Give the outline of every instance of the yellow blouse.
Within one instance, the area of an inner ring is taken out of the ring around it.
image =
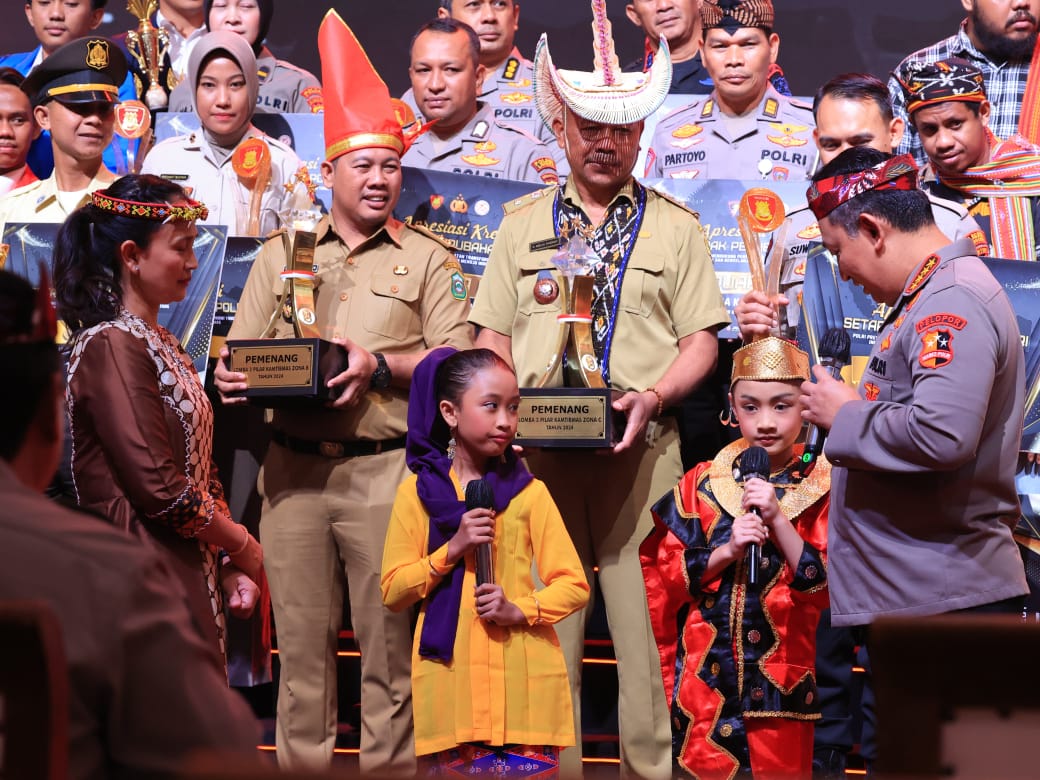
[[[424,603],[413,641],[412,682],[416,753],[423,756],[467,742],[568,746],[576,744],[566,665],[552,624],[587,604],[590,590],[579,559],[557,509],[544,484],[536,479],[523,489],[497,518],[492,553],[495,580],[528,620],[526,625],[502,627],[480,620],[475,612],[475,566],[472,552],[466,553],[459,620],[452,662],[444,663],[419,657],[418,647],[426,612]],[[441,579],[433,570],[448,573],[447,544],[428,555],[428,516],[416,492],[416,476],[412,476],[398,488],[384,550],[381,584],[384,604],[393,610],[401,610],[426,597]],[[533,561],[544,587],[536,592],[532,577]],[[461,500],[464,494],[453,472],[452,477]]]

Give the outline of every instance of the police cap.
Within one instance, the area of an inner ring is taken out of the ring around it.
[[[102,37],[88,37],[74,40],[59,48],[30,71],[21,87],[35,107],[54,99],[65,104],[105,102],[119,103],[119,89],[127,74],[127,60],[119,46],[109,39]]]

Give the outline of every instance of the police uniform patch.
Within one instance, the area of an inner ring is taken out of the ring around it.
[[[550,183],[558,182],[558,174],[555,160],[551,157],[542,157],[534,160],[531,164],[532,168],[538,173],[543,182]]]
[[[924,367],[930,369],[940,368],[952,362],[953,356],[952,344],[953,338],[952,332],[945,328],[939,328],[926,330],[922,336],[922,347],[919,357],[919,363]]]
[[[482,152],[471,155],[461,155],[460,159],[467,164],[480,167],[495,165],[501,162],[500,158],[492,157]]]
[[[261,84],[265,83],[272,73],[272,69],[265,65],[265,66],[258,67],[257,72],[258,79]]]
[[[517,91],[512,93],[504,94],[501,98],[502,102],[512,105],[518,105],[533,101],[533,95],[526,93]]]
[[[973,242],[977,255],[981,257],[990,256],[990,251],[989,244],[985,235],[981,230],[974,230],[970,232],[968,236]]]
[[[864,393],[866,401],[876,401],[879,396],[880,388],[875,384],[869,382],[864,384]]]
[[[951,313],[942,312],[930,315],[917,322],[915,327],[917,332],[920,333],[929,328],[939,327],[941,326],[961,330],[967,325],[967,320]]]
[[[322,90],[318,87],[312,86],[302,90],[301,95],[306,101],[311,113],[324,113],[324,98]],[[414,123],[414,113],[412,116],[412,123]],[[398,117],[399,121],[402,117]]]
[[[767,140],[773,143],[787,148],[803,146],[808,143],[808,139],[796,138],[795,134],[807,131],[810,127],[803,125],[795,125],[783,123],[769,123],[775,134],[767,134]]]
[[[891,335],[889,332],[884,338],[881,342],[879,346],[879,352],[883,352],[889,350],[891,346]]]
[[[790,176],[790,172],[788,168],[778,166],[773,168],[772,173],[772,177],[774,181],[787,181]]]
[[[479,153],[485,153],[495,151],[497,148],[497,144],[492,141],[484,141],[476,144],[475,143],[474,150]]]
[[[763,114],[768,118],[774,118],[778,116],[780,104],[775,98],[768,98],[765,103]]]
[[[450,288],[452,297],[458,300],[465,300],[467,296],[466,285],[464,277],[460,272],[457,271],[452,273],[450,281]]]
[[[808,240],[816,240],[821,238],[821,232],[818,223],[813,223],[813,224],[804,229],[797,234],[797,238]]]

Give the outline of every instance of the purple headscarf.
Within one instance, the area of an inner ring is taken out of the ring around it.
[[[434,350],[417,365],[413,374],[409,399],[406,461],[410,470],[417,474],[417,493],[429,516],[430,523],[428,552],[432,553],[450,540],[458,530],[466,503],[459,499],[450,475],[451,461],[445,454],[450,433],[439,411],[435,387],[436,370],[457,351],[450,346]],[[452,658],[457,628],[465,563],[461,559],[426,598],[426,615],[419,646],[420,656],[447,662]],[[493,459],[484,477],[493,493],[496,513],[502,513],[511,501],[533,478],[509,446],[501,459]]]

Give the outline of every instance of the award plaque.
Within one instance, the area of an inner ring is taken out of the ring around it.
[[[326,382],[347,369],[347,354],[342,347],[321,338],[316,322],[314,299],[314,256],[316,233],[299,230],[291,237],[283,232],[282,237],[290,262],[283,276],[285,286],[281,304],[273,314],[263,338],[248,340],[228,340],[226,344],[229,350],[229,370],[247,375],[248,388],[239,394],[262,406],[275,407],[319,405],[335,400],[342,391],[328,388]],[[294,327],[295,338],[271,338],[279,317],[290,319]]]
[[[620,438],[625,416],[614,413],[611,404],[616,393],[605,384],[593,346],[591,309],[594,278],[588,271],[598,259],[589,246],[579,227],[573,226],[570,237],[551,260],[560,272],[563,285],[550,278],[536,280],[535,296],[549,298],[562,297],[558,336],[542,377],[535,388],[522,388],[516,443],[523,446],[558,447],[611,448]],[[562,370],[564,387],[548,387]]]

